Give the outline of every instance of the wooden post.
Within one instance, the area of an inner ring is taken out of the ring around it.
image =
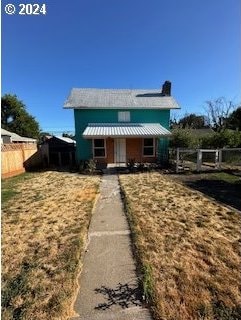
[[[199,148],[197,151],[197,171],[199,172],[201,170],[202,158],[202,152]]]
[[[219,152],[218,148],[215,152],[215,168],[218,169],[219,167]]]
[[[218,168],[221,169],[222,163],[222,149],[217,150],[219,151],[218,164]]]
[[[176,173],[178,173],[179,159],[179,152],[180,154],[179,148],[177,148],[177,152],[176,165]]]

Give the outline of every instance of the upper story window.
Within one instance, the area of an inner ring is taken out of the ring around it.
[[[119,111],[118,114],[118,122],[130,122],[130,111]]]

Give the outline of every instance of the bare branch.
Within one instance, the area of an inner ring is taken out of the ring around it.
[[[210,123],[216,131],[220,131],[226,128],[227,123],[227,119],[231,112],[234,110],[235,106],[233,102],[228,100],[224,97],[219,97],[218,99],[206,101],[206,106],[205,110]]]

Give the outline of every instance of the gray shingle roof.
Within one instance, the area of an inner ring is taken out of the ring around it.
[[[84,88],[73,88],[67,100],[64,105],[64,108],[75,108],[79,109],[90,108],[138,108],[171,109],[176,109],[180,108],[178,104],[173,97],[169,96],[162,96],[160,90],[154,89],[145,89],[147,90],[137,89],[132,90],[130,89],[106,89]]]
[[[114,138],[121,137],[155,137],[166,136],[171,135],[170,131],[169,131],[159,124],[157,123],[151,123],[147,124],[139,123],[130,123],[126,124],[118,123],[90,123],[88,125],[83,133],[83,138],[110,137],[116,137]]]

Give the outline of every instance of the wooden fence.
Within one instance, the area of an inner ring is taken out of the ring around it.
[[[219,170],[230,169],[241,170],[241,148],[233,148],[211,149],[190,149],[179,148],[175,149],[169,149],[169,160],[176,168],[176,172],[189,171],[196,171],[198,172],[212,170]]]
[[[2,178],[6,178],[12,176],[25,172],[25,169],[30,166],[37,166],[41,161],[41,157],[37,156],[38,152],[37,145],[34,143],[30,144],[20,143],[14,144],[2,144],[1,149],[1,174]]]

